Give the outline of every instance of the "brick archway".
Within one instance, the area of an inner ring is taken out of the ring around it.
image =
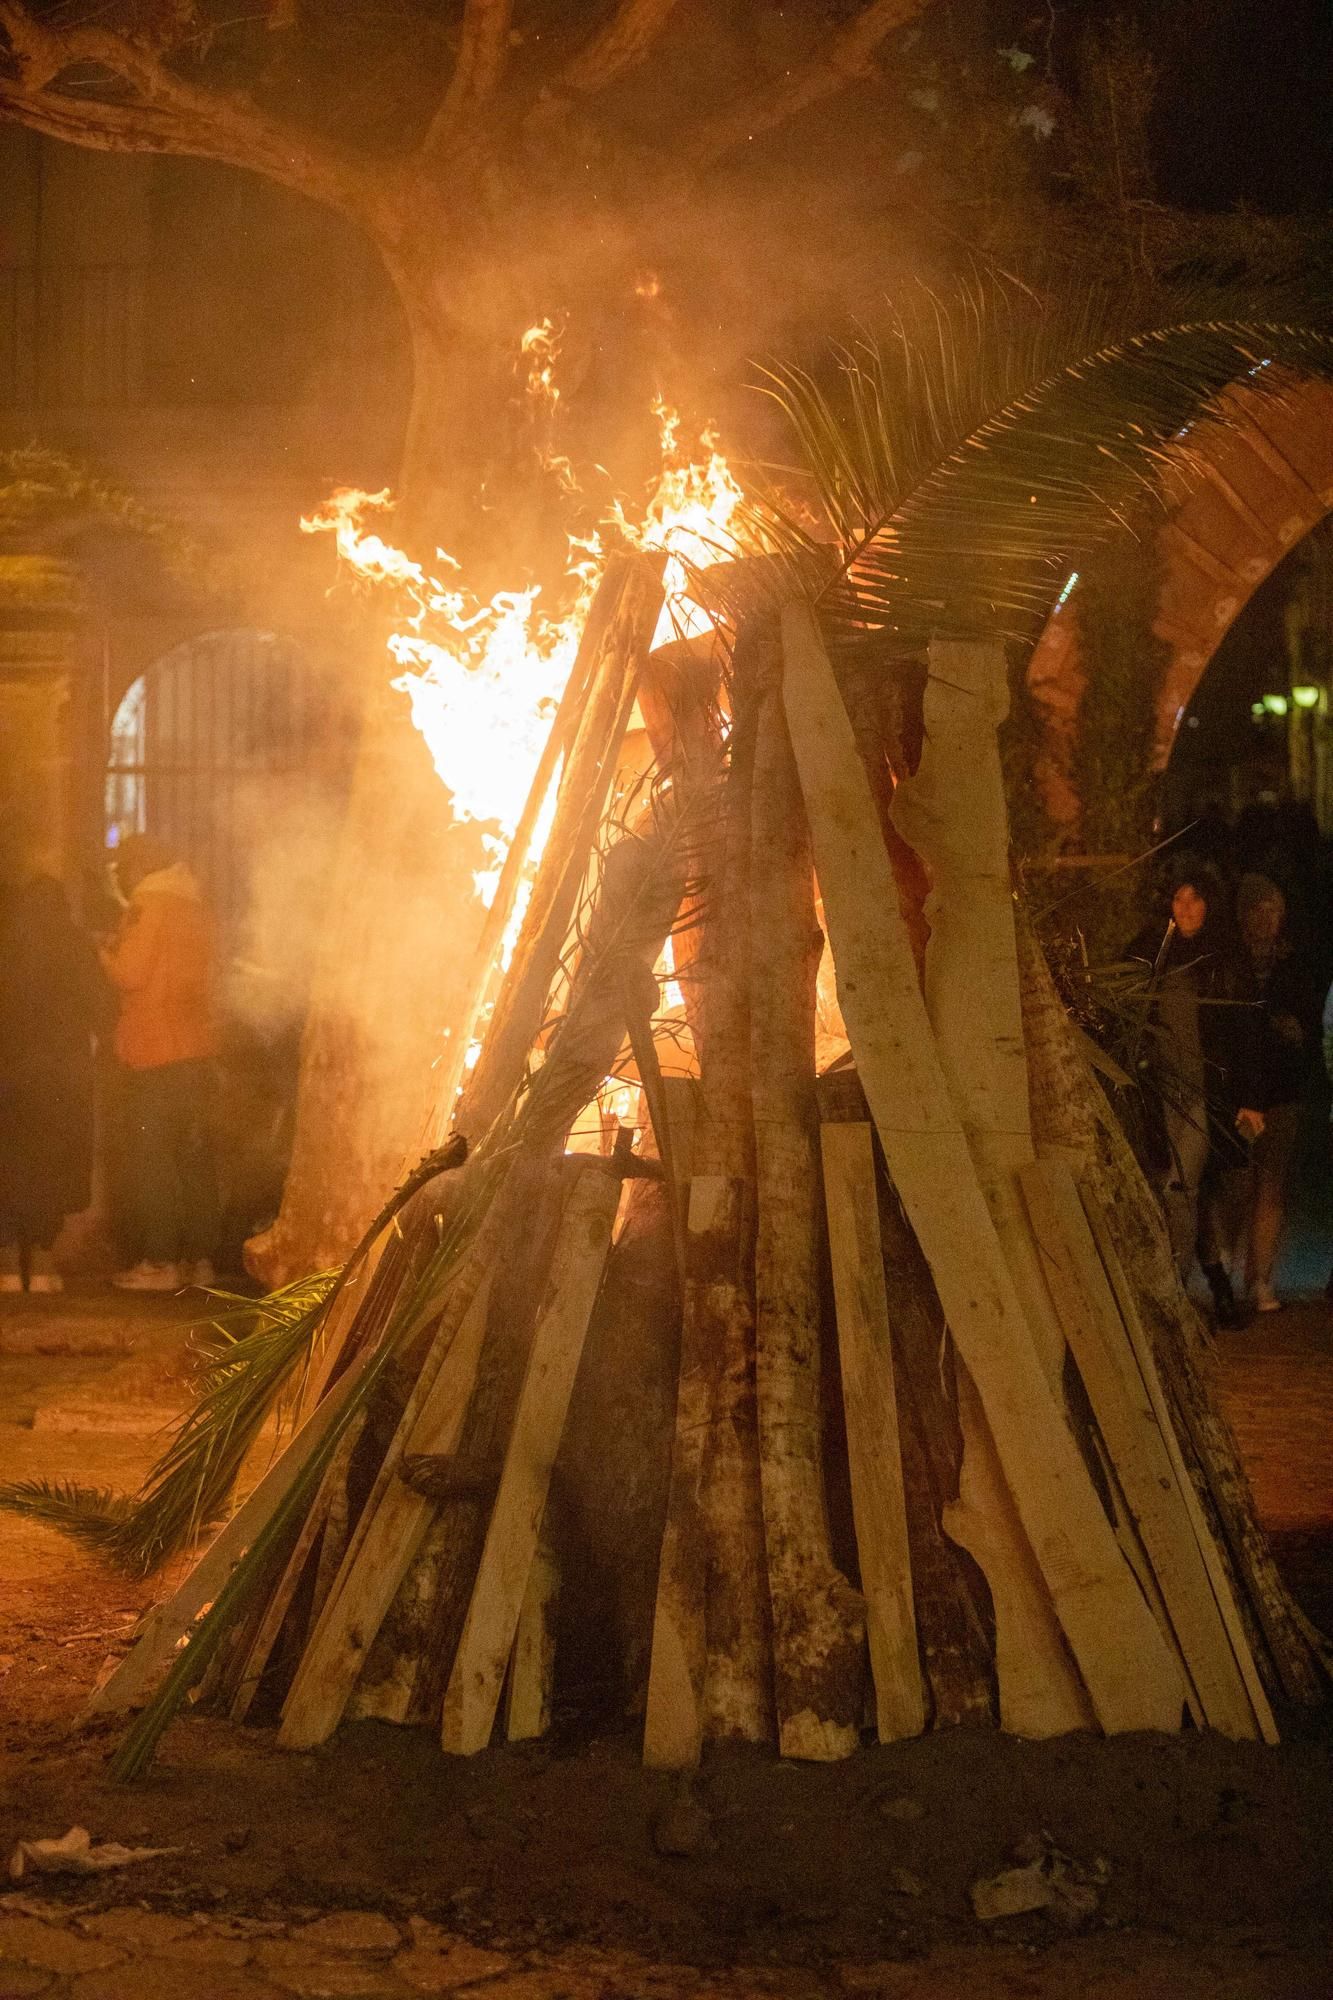
[[[1224,398],[1225,422],[1209,425],[1198,441],[1199,461],[1181,498],[1156,533],[1163,580],[1154,625],[1171,652],[1156,698],[1153,768],[1164,767],[1182,716],[1216,648],[1257,587],[1298,542],[1333,510],[1333,384],[1311,380],[1295,383],[1282,398],[1238,384]],[[1045,807],[1056,824],[1072,829],[1080,816],[1080,802],[1071,780],[1072,756],[1085,680],[1079,655],[1077,623],[1067,599],[1056,605],[1028,664],[1028,685],[1043,731],[1036,772]]]

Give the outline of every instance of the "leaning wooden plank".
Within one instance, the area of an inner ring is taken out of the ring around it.
[[[1096,1203],[1084,1200],[1084,1212],[1133,1349],[1133,1353],[1180,1491],[1229,1641],[1263,1740],[1271,1744],[1279,1741],[1278,1729],[1249,1642],[1229,1577],[1180,1450],[1150,1344],[1139,1315],[1137,1302]]]
[[[321,1542],[330,1513],[336,1483],[346,1478],[348,1452],[346,1448],[355,1426],[349,1425],[306,1515],[287,1565],[263,1612],[240,1669],[229,1710],[231,1720],[243,1723],[257,1694],[270,1657],[317,1544]]]
[[[991,1590],[995,1626],[995,1658],[1001,1728],[1014,1735],[1039,1739],[1094,1727],[1097,1718],[1052,1608],[1051,1596],[1020,1520],[977,1391],[965,1365],[957,1364],[958,1411],[964,1442],[958,1499],[943,1508],[943,1527],[950,1538],[975,1558]]]
[[[105,1684],[93,1693],[84,1711],[86,1715],[126,1710],[144,1702],[203,1612],[217,1597],[228,1576],[288,1493],[337,1420],[373,1358],[373,1350],[363,1349],[340,1376],[254,1490],[172,1596],[150,1613],[139,1641]]]
[[[824,1124],[821,1130],[823,1176],[842,1375],[854,1517],[867,1621],[878,1739],[883,1742],[921,1734],[927,1713],[918,1650],[900,1451],[889,1318],[886,1300],[871,1127],[866,1123]]]
[[[354,1547],[349,1550],[328,1603],[308,1643],[285,1704],[279,1740],[285,1748],[311,1748],[327,1740],[340,1721],[365,1659],[434,1515],[436,1506],[395,1477],[384,1486]],[[395,1458],[396,1465],[408,1454],[448,1454],[455,1451],[484,1336],[490,1285],[482,1281]]]
[[[444,1751],[468,1756],[488,1744],[545,1511],[551,1475],[589,1321],[603,1273],[621,1191],[621,1180],[592,1165],[579,1173],[566,1204],[543,1300],[534,1329],[531,1349],[473,1593],[443,1702],[441,1740]]]
[[[1033,1345],[933,1043],[869,787],[811,607],[793,604],[784,610],[784,695],[809,818],[844,1018],[889,1169],[928,1261],[958,1350],[977,1388],[1009,1490],[1101,1725],[1107,1731],[1179,1728],[1185,1698],[1180,1672],[1124,1560]]]
[[[1072,1174],[1064,1163],[1047,1157],[1020,1171],[1020,1179],[1045,1267],[1085,1388],[1154,1573],[1162,1599],[1207,1723],[1235,1739],[1257,1735],[1255,1715],[1223,1621],[1172,1461],[1083,1210]]]
[[[898,784],[890,811],[894,826],[926,864],[931,885],[924,909],[930,928],[925,958],[925,1002],[944,1074],[1034,1342],[1057,1401],[1061,1400],[1066,1343],[1045,1285],[1013,1170],[1034,1160],[1015,933],[1006,798],[996,731],[1009,709],[1004,650],[996,643],[933,642],[924,700],[924,741],[918,769]]]
[[[557,1558],[544,1533],[538,1543],[520,1613],[510,1663],[505,1706],[505,1730],[508,1741],[525,1741],[546,1735],[552,1719],[556,1624],[560,1578]]]

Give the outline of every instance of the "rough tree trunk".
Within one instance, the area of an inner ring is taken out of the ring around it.
[[[857,1744],[865,1694],[865,1605],[833,1563],[822,1474],[820,1208],[815,1097],[815,982],[823,940],[815,920],[812,855],[776,674],[760,700],[752,797],[752,865],[750,890],[751,1090],[755,1137],[757,1202],[755,1336],[763,1519],[772,1614],[779,1745],[784,1755],[823,1760],[848,1755]]]

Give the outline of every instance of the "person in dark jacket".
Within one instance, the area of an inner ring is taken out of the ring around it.
[[[90,1205],[93,1152],[93,1044],[105,1002],[93,946],[73,922],[60,883],[38,874],[0,894],[0,1292],[56,1292],[63,1287],[51,1254],[64,1219]]]
[[[1243,876],[1237,891],[1236,911],[1247,996],[1255,1002],[1257,1102],[1264,1115],[1264,1128],[1253,1149],[1244,1227],[1244,1265],[1247,1288],[1255,1309],[1262,1313],[1278,1310],[1282,1303],[1271,1283],[1286,1216],[1289,1184],[1304,1101],[1319,1054],[1321,1037],[1321,998],[1316,975],[1287,937],[1287,904],[1282,890],[1268,877],[1254,871]]]
[[[1240,962],[1229,922],[1228,899],[1220,874],[1205,862],[1181,863],[1166,927],[1148,926],[1131,943],[1130,954],[1148,964],[1151,1017],[1146,1072],[1161,1109],[1165,1156],[1161,1193],[1174,1256],[1183,1281],[1197,1255],[1214,1297],[1219,1323],[1235,1326],[1242,1319],[1216,1231],[1217,1205],[1204,1188],[1246,1161],[1248,1148],[1263,1131],[1249,1009],[1244,1003]]]

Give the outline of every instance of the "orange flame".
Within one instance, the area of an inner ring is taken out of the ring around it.
[[[425,740],[458,820],[479,822],[493,865],[474,875],[478,895],[489,904],[554,711],[571,669],[588,609],[605,561],[601,533],[570,540],[571,609],[551,619],[539,607],[540,587],[500,592],[483,602],[469,589],[452,557],[437,549],[434,573],[366,525],[392,509],[390,493],[341,489],[301,529],[333,534],[340,560],[360,578],[396,592],[402,620],[388,644],[401,673],[393,685],[408,695],[413,723]],[[666,602],[653,644],[710,631],[713,621],[689,600],[689,573],[737,553],[734,517],[743,497],[711,428],[704,430],[694,453],[683,443],[680,415],[660,399],[654,406],[660,429],[661,469],[656,489],[636,520],[616,502],[602,526],[638,549],[666,551]],[[547,431],[561,396],[555,373],[560,334],[548,319],[525,331],[519,347],[532,405]],[[538,457],[568,487],[574,486],[572,468],[545,444]],[[538,832],[532,858],[538,856],[545,832]]]

